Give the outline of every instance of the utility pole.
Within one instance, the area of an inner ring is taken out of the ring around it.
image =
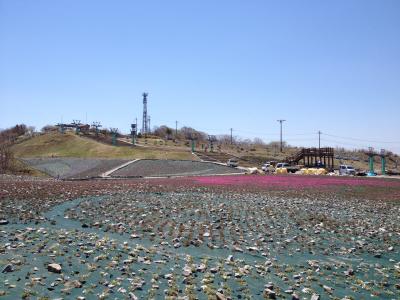
[[[178,121],[175,121],[176,125],[175,136],[177,136],[178,134]],[[175,137],[175,138],[176,138],[177,137]]]
[[[233,128],[230,128],[231,135],[230,136],[230,142],[232,146],[233,143]]]
[[[276,121],[280,122],[280,152],[283,152],[283,145],[282,130],[282,125],[284,121],[287,121],[283,119],[280,119]]]
[[[321,133],[323,132],[319,131],[318,130],[319,140],[319,151],[321,147]]]
[[[143,98],[143,109],[142,126],[142,134],[145,135],[147,134],[148,129],[147,125],[148,125],[147,105],[147,101],[148,93],[144,93],[142,94]]]

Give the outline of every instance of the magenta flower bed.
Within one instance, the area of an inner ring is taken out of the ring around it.
[[[273,187],[304,188],[328,186],[365,186],[388,187],[400,187],[400,181],[387,180],[374,178],[375,179],[367,178],[351,178],[319,176],[282,175],[260,176],[242,175],[244,176],[218,176],[196,177],[195,182],[205,185],[235,185]]]

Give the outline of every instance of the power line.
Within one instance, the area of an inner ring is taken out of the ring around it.
[[[344,139],[352,140],[357,141],[373,143],[381,143],[396,144],[400,144],[400,141],[386,141],[368,140],[362,139],[351,137],[346,137],[340,136],[324,133],[323,134],[323,135]]]
[[[232,130],[237,133],[242,133],[257,134],[264,137],[273,136],[279,136],[279,133],[275,133],[258,131],[253,131],[237,129]],[[217,128],[210,128],[198,127],[194,126],[193,128],[199,131],[208,132],[221,132],[222,135],[224,131],[225,133],[227,129]],[[285,137],[298,136],[315,136],[315,132],[313,133],[285,133]],[[161,120],[157,119],[159,124],[164,123],[158,126],[163,126],[161,125],[169,126],[165,124],[169,124],[173,122],[170,120]],[[188,127],[193,127],[190,125],[183,125],[181,126]],[[177,121],[174,121],[175,125],[176,128],[177,125]]]
[[[313,136],[318,135],[318,142],[319,148],[321,145],[321,141],[333,142],[338,144],[354,146],[361,147],[368,147],[365,143],[386,144],[400,144],[400,141],[383,141],[371,139],[372,140],[360,138],[336,135],[320,131],[312,133],[285,133],[285,139],[293,141],[307,141],[316,140],[311,138],[297,139],[290,137],[305,136]],[[257,131],[235,129],[234,131],[240,135],[243,134],[250,134],[259,135],[259,137],[266,139],[270,138],[279,137],[281,133],[276,133]],[[222,135],[227,129],[209,128],[196,128],[196,130],[207,132],[221,132]],[[362,142],[362,144],[357,144],[349,142],[341,141],[335,139],[341,139],[358,142]],[[337,138],[331,140],[323,138],[323,136]],[[177,121],[175,121],[175,129],[177,132]],[[233,140],[233,128],[230,132]],[[164,122],[166,125],[170,121]]]
[[[335,143],[340,145],[344,145],[358,147],[366,148],[370,145],[362,144],[357,144],[351,143],[340,141],[328,139],[321,138],[321,140],[326,142]]]
[[[258,134],[266,136],[269,135],[273,136],[278,135],[280,134],[276,133],[267,133],[258,131],[254,131],[238,130],[235,129],[236,132],[249,133],[254,134]],[[292,134],[285,134],[285,136],[296,136],[311,135],[315,135],[315,133],[294,133]]]
[[[286,141],[315,141],[315,138],[287,138]]]

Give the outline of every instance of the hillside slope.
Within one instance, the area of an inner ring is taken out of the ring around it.
[[[115,146],[104,144],[88,138],[78,136],[72,133],[61,134],[59,133],[48,133],[35,137],[17,144],[13,146],[14,155],[18,158],[31,157],[71,157],[94,158],[119,158],[134,159],[139,158],[160,159],[196,160],[196,158],[190,152],[177,149],[154,149],[151,147],[143,147]]]

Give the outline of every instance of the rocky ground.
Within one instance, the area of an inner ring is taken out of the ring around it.
[[[212,177],[153,180],[107,180],[72,182],[52,180],[40,180],[27,177],[1,176],[0,181],[0,296],[6,299],[157,299],[400,299],[400,186],[392,181],[362,181],[324,182],[328,177],[272,176],[261,179],[257,176],[244,176],[241,185],[236,176],[224,180]]]
[[[222,165],[206,162],[174,160],[149,160],[145,159],[137,161],[111,173],[109,176],[119,178],[134,177],[187,176],[205,175],[226,174],[240,174],[245,172],[240,170]],[[33,158],[31,159],[22,159],[26,164],[54,178],[63,179],[86,179],[99,177],[104,173],[129,162],[129,160],[117,159],[100,159],[78,158]]]
[[[22,160],[30,166],[55,178],[66,179],[82,179],[95,177],[99,177],[102,173],[119,166],[129,161],[130,160],[116,159],[71,158],[31,158]]]
[[[170,176],[188,176],[203,175],[226,174],[243,173],[243,171],[237,169],[214,163],[193,161],[163,160],[140,160],[112,173],[111,176],[116,177],[147,177]]]

